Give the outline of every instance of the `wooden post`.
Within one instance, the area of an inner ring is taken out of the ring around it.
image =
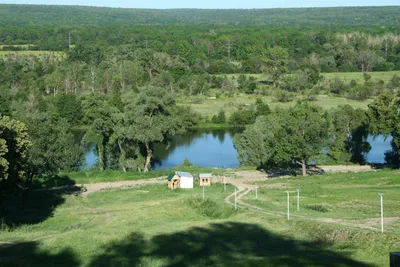
[[[203,183],[203,189],[202,196],[204,202],[205,196],[205,187]]]
[[[392,252],[394,253],[390,253],[390,267],[400,267],[400,252]]]

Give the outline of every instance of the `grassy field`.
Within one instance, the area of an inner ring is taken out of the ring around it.
[[[28,56],[32,56],[41,57],[47,54],[52,54],[56,56],[57,58],[62,59],[65,57],[65,53],[63,52],[45,51],[36,51],[24,50],[22,51],[0,51],[0,58],[14,55],[18,56],[19,55]]]
[[[323,73],[322,76],[327,79],[333,79],[338,78],[347,82],[350,82],[351,80],[355,80],[361,84],[364,80],[363,73],[361,72],[352,72],[348,73]],[[391,80],[394,75],[400,76],[400,71],[389,71],[387,72],[368,72],[368,74],[372,76],[371,77],[372,81],[377,82],[382,79],[385,83]]]
[[[298,96],[292,101],[288,103],[282,103],[275,101],[275,96],[259,96],[242,94],[229,98],[225,97],[217,99],[204,99],[202,103],[198,104],[191,103],[188,99],[183,99],[176,101],[182,105],[187,105],[191,106],[194,110],[198,112],[203,116],[212,116],[218,113],[222,108],[228,116],[229,115],[240,107],[249,107],[254,104],[257,98],[260,98],[272,108],[279,107],[283,107],[283,108],[291,106],[295,104],[297,99],[298,100],[305,98],[300,95]],[[312,102],[314,104],[322,107],[325,109],[330,109],[336,107],[340,105],[349,104],[355,108],[359,108],[366,109],[369,103],[370,103],[374,100],[371,99],[363,101],[358,101],[349,99],[342,97],[338,97],[326,95],[317,95],[317,100]]]
[[[202,189],[197,186],[192,190],[169,190],[163,185],[146,186],[134,189],[108,190],[90,194],[83,198],[77,191],[31,191],[31,206],[25,213],[14,212],[3,218],[0,239],[0,266],[193,266],[388,266],[388,252],[400,250],[399,222],[389,225],[384,235],[378,231],[326,221],[314,221],[309,218],[342,218],[350,220],[379,217],[379,205],[377,192],[385,192],[385,210],[388,217],[399,216],[400,190],[397,171],[381,171],[362,174],[336,174],[303,178],[295,177],[266,182],[261,189],[258,202],[249,194],[243,200],[254,205],[276,212],[285,212],[286,190],[301,189],[301,210],[290,220],[247,209],[242,206],[236,211],[223,200],[234,191],[229,185],[225,194],[222,184],[216,184],[205,190],[206,201],[201,201]],[[295,210],[294,203],[290,209]]]
[[[349,82],[354,79],[358,82],[363,82],[364,80],[363,73],[361,72],[338,72],[336,73],[321,73],[321,76],[326,79],[332,79],[337,78],[347,81],[345,82]],[[382,80],[386,83],[387,82],[395,75],[400,76],[400,71],[387,71],[385,72],[368,72],[368,74],[372,76],[371,77],[372,81],[376,82],[380,80]],[[267,80],[268,76],[265,74],[246,74],[246,76],[252,76],[256,78],[261,81],[262,80]],[[232,78],[234,77],[238,78],[239,74],[230,74],[226,76]]]

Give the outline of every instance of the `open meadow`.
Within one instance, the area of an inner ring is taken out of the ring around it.
[[[304,96],[300,95],[296,96],[293,101],[286,103],[281,103],[276,101],[274,96],[260,96],[241,94],[234,97],[224,97],[217,99],[205,99],[200,103],[194,103],[187,99],[177,100],[178,104],[183,105],[189,105],[194,111],[198,112],[203,116],[212,116],[218,113],[222,109],[228,115],[232,114],[236,110],[241,107],[249,107],[254,104],[257,98],[260,98],[272,108],[279,107],[284,108],[294,106],[298,100],[304,99]],[[325,109],[329,110],[338,106],[347,104],[355,108],[367,109],[369,103],[373,101],[372,99],[361,101],[353,100],[343,97],[338,97],[330,95],[316,95],[316,101],[313,101],[313,104],[320,106]]]
[[[242,93],[237,93],[231,97],[224,95],[218,98],[212,97],[208,98],[204,97],[196,99],[182,98],[177,101],[180,104],[188,105],[194,110],[198,112],[203,116],[212,116],[218,113],[222,108],[228,116],[238,109],[248,107],[254,104],[257,98],[260,98],[272,108],[279,107],[286,108],[294,105],[299,100],[307,99],[305,95],[300,93],[294,93],[292,101],[284,103],[277,101],[276,94],[272,91],[270,89],[268,95],[250,95]],[[335,107],[348,104],[355,108],[367,109],[368,106],[374,99],[358,100],[354,100],[341,96],[325,93],[327,94],[316,94],[313,103],[314,104],[328,110]],[[358,83],[363,83],[364,77],[362,72],[346,72],[344,73],[322,73],[321,75],[323,80],[330,80],[339,79],[343,81],[347,84],[354,80]],[[392,79],[394,75],[400,76],[400,71],[388,71],[386,72],[369,72],[372,82],[377,83],[381,80],[386,84],[388,82]],[[270,79],[264,74],[246,74],[246,76],[254,76],[258,81],[262,81]],[[231,79],[238,79],[239,74],[228,74],[227,77]]]
[[[229,184],[225,193],[223,184],[219,183],[205,189],[205,201],[202,200],[202,188],[197,186],[192,190],[168,190],[164,180],[157,184],[132,188],[110,189],[82,194],[79,188],[65,187],[54,190],[37,190],[31,192],[31,203],[26,213],[12,213],[3,220],[0,238],[0,266],[244,266],[388,266],[389,252],[400,250],[400,209],[399,171],[384,170],[364,173],[328,174],[305,177],[290,177],[268,180],[259,172],[253,172],[255,177],[264,177],[258,184],[260,189],[256,201],[254,190],[242,190],[241,185],[247,182],[239,176],[228,178]],[[386,224],[385,233],[380,233],[379,214],[380,209],[378,192],[384,193]],[[292,191],[290,208],[292,215],[291,220],[286,219],[286,191]],[[238,185],[238,210],[233,209],[234,195],[234,185]],[[296,212],[296,191],[300,187],[300,211]],[[248,189],[255,184],[249,182]]]

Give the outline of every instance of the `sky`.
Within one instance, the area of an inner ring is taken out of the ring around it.
[[[126,0],[0,0],[0,3],[29,4],[75,5],[96,6],[121,7],[128,8],[155,8],[159,9],[174,8],[207,8],[211,9],[218,8],[256,8],[301,7],[320,7],[343,6],[396,6],[400,5],[400,0],[242,0],[238,1],[230,0],[146,0],[134,0],[130,1]]]

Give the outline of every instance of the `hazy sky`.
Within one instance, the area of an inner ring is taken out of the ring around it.
[[[318,7],[341,6],[367,6],[400,5],[400,0],[242,0],[238,1],[230,0],[146,0],[135,0],[131,1],[125,0],[0,0],[0,3],[33,4],[83,5],[94,6],[124,7],[137,8],[158,8],[162,9],[167,8],[263,8],[286,7]]]

